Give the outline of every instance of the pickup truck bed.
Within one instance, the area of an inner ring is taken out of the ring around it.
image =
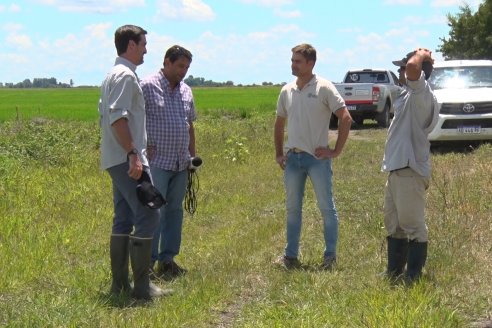
[[[347,72],[343,83],[335,83],[335,86],[340,94],[344,99],[347,107],[354,121],[358,124],[363,124],[364,119],[371,119],[376,120],[381,127],[388,127],[394,112],[393,101],[397,98],[401,91],[399,84],[398,79],[394,73],[388,70],[376,69],[364,69],[360,70],[351,70]]]

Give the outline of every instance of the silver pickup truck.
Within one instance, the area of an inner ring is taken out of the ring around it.
[[[394,112],[393,104],[402,90],[397,77],[391,70],[377,69],[360,69],[358,70],[351,70],[347,72],[343,83],[335,83],[336,88],[345,101],[347,107],[354,121],[358,124],[363,124],[364,119],[375,119],[380,127],[388,127]]]

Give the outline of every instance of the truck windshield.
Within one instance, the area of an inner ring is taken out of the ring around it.
[[[350,72],[346,77],[344,82],[347,83],[389,83],[389,79],[386,73],[382,72]]]
[[[461,67],[435,67],[431,76],[429,82],[434,90],[439,89],[450,89],[473,88],[492,87],[492,66],[472,66],[466,67],[461,66]]]

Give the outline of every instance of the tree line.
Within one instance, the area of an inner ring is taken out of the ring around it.
[[[25,79],[24,81],[16,83],[4,83],[0,82],[0,88],[68,88],[73,87],[73,82],[71,79],[69,84],[60,82],[57,82],[57,79],[53,77],[49,78],[35,78],[31,81],[30,79]]]

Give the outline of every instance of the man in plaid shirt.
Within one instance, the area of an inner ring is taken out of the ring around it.
[[[188,169],[190,158],[195,156],[195,138],[193,122],[196,118],[193,96],[191,89],[187,84],[183,82],[192,61],[192,54],[185,48],[175,45],[168,49],[164,58],[164,67],[154,74],[141,81],[141,85],[145,100],[147,131],[147,149],[152,175],[155,185],[165,197],[168,203],[165,207],[161,208],[160,225],[155,234],[153,240],[151,270],[154,270],[155,261],[159,262],[154,273],[157,277],[170,279],[187,272],[173,260],[180,250],[183,218],[183,202],[188,181]]]

